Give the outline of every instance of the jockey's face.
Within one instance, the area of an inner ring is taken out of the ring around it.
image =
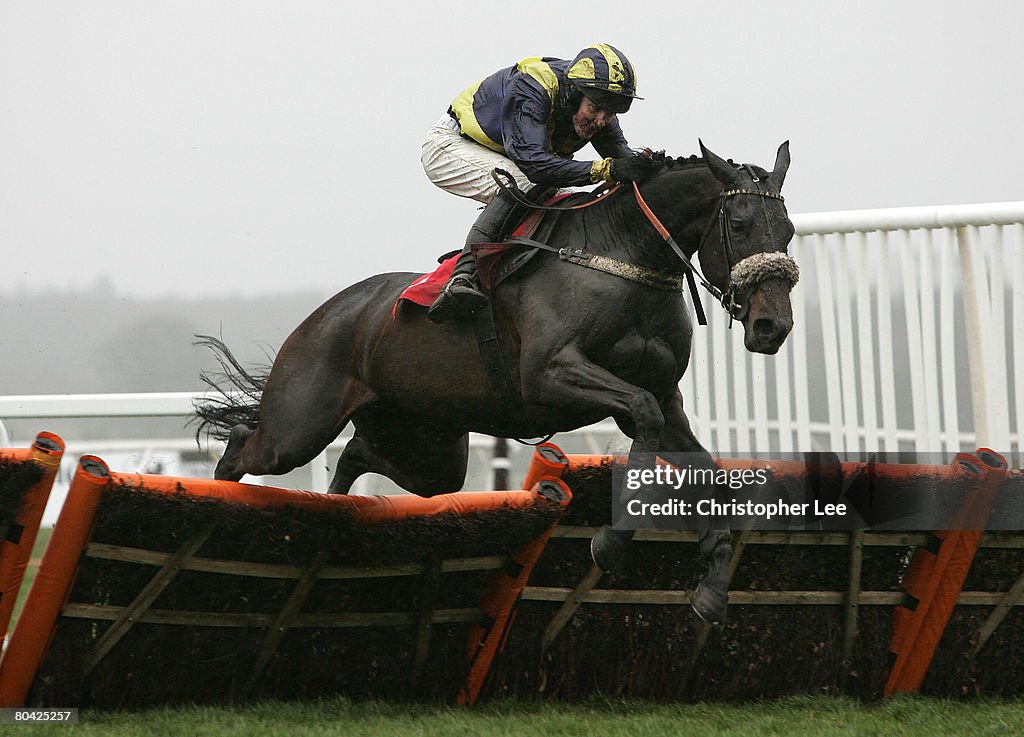
[[[581,101],[578,109],[573,116],[573,123],[576,134],[583,140],[589,140],[615,119],[615,113],[599,106],[589,98],[584,96]]]

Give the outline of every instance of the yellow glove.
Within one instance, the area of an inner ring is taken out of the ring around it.
[[[590,174],[591,181],[594,183],[601,181],[613,181],[611,175],[611,168],[612,158],[609,157],[592,163]]]

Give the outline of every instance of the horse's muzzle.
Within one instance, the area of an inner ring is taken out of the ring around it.
[[[749,351],[767,354],[774,354],[778,352],[792,328],[793,324],[792,318],[782,319],[763,317],[756,318],[745,333],[745,346]]]
[[[791,289],[799,279],[799,269],[792,257],[783,252],[766,252],[754,254],[737,263],[730,275],[730,286],[732,293],[738,296],[734,318],[741,321],[745,330],[744,343],[748,351],[760,353],[776,354],[793,327],[792,308],[789,296]]]
[[[788,282],[776,279],[771,279],[759,285],[750,292],[745,302],[746,313],[742,322],[745,331],[744,342],[746,349],[752,352],[767,354],[776,354],[793,328],[792,307]]]

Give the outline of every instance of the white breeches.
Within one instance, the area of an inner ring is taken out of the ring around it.
[[[424,170],[431,182],[442,189],[462,197],[467,197],[486,204],[496,195],[498,188],[491,175],[492,169],[499,168],[509,172],[524,191],[533,185],[509,158],[461,135],[457,122],[446,113],[428,132],[421,149],[421,160]]]

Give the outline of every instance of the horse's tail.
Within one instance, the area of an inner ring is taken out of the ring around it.
[[[259,423],[259,404],[269,371],[269,366],[258,366],[248,370],[242,366],[223,341],[212,336],[196,335],[195,345],[208,347],[212,350],[221,369],[213,372],[202,371],[199,378],[214,392],[194,401],[197,442],[202,434],[226,442],[232,428],[240,423],[255,429]]]

